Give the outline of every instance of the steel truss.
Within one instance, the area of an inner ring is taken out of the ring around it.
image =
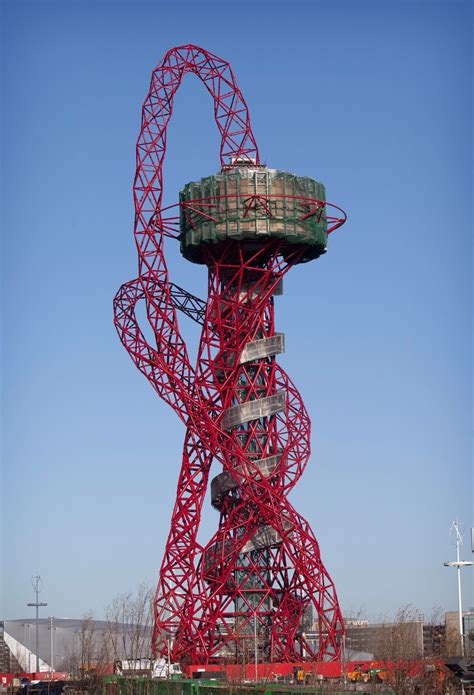
[[[172,113],[174,95],[186,72],[198,75],[214,100],[215,119],[221,135],[220,162],[224,168],[239,162],[259,167],[258,149],[251,130],[248,109],[228,63],[193,44],[170,49],[153,73],[149,92],[143,106],[142,125],[137,145],[137,167],[134,185],[135,237],[139,259],[139,276],[121,287],[114,301],[115,323],[120,338],[134,362],[163,400],[170,404],[187,428],[175,503],[155,601],[154,652],[182,662],[204,663],[221,658],[239,661],[249,658],[256,646],[260,661],[326,660],[339,658],[343,625],[334,585],[321,561],[318,543],[309,525],[288,500],[288,494],[299,479],[310,457],[310,420],[298,390],[275,360],[284,347],[283,334],[275,333],[274,297],[286,272],[303,258],[304,246],[282,251],[284,241],[270,238],[250,252],[231,239],[202,250],[208,270],[208,302],[199,299],[170,282],[165,257],[165,238],[174,236],[173,218],[162,216],[162,166],[166,148],[166,128]],[[212,480],[212,504],[220,513],[219,528],[204,548],[196,540],[212,461],[220,465],[223,471]],[[178,326],[178,310],[203,325],[196,365],[192,365]],[[157,343],[150,346],[141,331],[134,311],[142,299]],[[307,206],[307,214],[320,214],[321,200]],[[344,218],[336,218],[332,229],[342,224]]]

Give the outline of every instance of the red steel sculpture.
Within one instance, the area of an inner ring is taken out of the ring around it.
[[[299,662],[306,659],[331,660],[339,658],[344,627],[333,582],[322,563],[317,540],[307,521],[291,505],[287,496],[303,472],[310,455],[310,419],[298,390],[275,359],[284,349],[284,334],[275,331],[274,296],[282,292],[282,279],[293,265],[315,259],[326,251],[327,235],[343,224],[346,213],[325,201],[325,186],[313,180],[272,169],[260,164],[257,145],[251,129],[248,109],[228,62],[192,44],[170,49],[152,75],[151,86],[143,106],[142,125],[136,148],[137,164],[134,186],[136,244],[139,258],[139,277],[121,286],[114,303],[116,329],[131,358],[163,400],[170,404],[186,427],[177,495],[155,600],[154,653],[185,663],[253,660],[273,662]],[[220,173],[183,187],[178,205],[162,210],[163,181],[162,169],[166,148],[166,129],[172,113],[174,94],[188,71],[198,76],[213,98],[215,119],[221,135]],[[179,240],[183,258],[208,266],[208,299],[203,301],[170,282],[165,257],[165,239]],[[212,506],[220,513],[218,530],[204,548],[196,539],[212,462],[222,469],[210,482]],[[192,365],[177,323],[179,311],[203,325],[196,364]],[[151,346],[142,333],[134,310],[142,299],[157,343]]]

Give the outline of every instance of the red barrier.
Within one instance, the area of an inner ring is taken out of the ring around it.
[[[49,681],[68,680],[70,676],[65,672],[33,672],[29,673],[0,673],[0,684],[4,686],[8,687],[13,679],[27,678],[30,681]]]

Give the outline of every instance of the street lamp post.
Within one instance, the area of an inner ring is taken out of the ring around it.
[[[39,657],[38,653],[39,631],[39,607],[47,606],[47,603],[39,602],[38,598],[41,588],[42,583],[41,581],[41,577],[38,575],[32,578],[32,583],[36,598],[36,602],[27,603],[27,606],[32,607],[36,607],[35,641],[36,663],[36,673],[40,672],[39,671]]]
[[[51,671],[54,672],[54,630],[56,629],[54,626],[54,618],[52,615],[49,619],[50,641],[50,663]]]
[[[462,542],[462,537],[459,528],[459,523],[455,520],[452,525],[456,535],[456,561],[452,562],[445,562],[443,566],[450,567],[456,567],[457,573],[458,604],[459,622],[459,631],[461,643],[461,654],[463,658],[465,654],[463,627],[462,601],[461,584],[461,568],[473,565],[473,561],[460,561],[460,546]]]

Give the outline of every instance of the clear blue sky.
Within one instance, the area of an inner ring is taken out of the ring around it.
[[[277,306],[277,327],[286,333],[287,351],[280,361],[301,390],[313,419],[313,456],[304,477],[292,494],[293,505],[310,521],[320,541],[323,559],[336,583],[344,613],[365,606],[372,620],[410,602],[428,615],[433,607],[456,608],[455,575],[441,564],[455,555],[447,533],[453,517],[471,526],[471,196],[471,17],[469,1],[293,2],[12,2],[2,1],[4,78],[3,87],[3,447],[2,548],[3,618],[27,616],[26,602],[32,600],[30,576],[38,571],[43,576],[46,613],[77,618],[90,608],[99,616],[114,594],[133,588],[144,579],[156,581],[168,528],[181,454],[183,427],[133,366],[115,334],[111,301],[120,284],[136,276],[137,261],[132,235],[132,185],[140,112],[153,68],[169,47],[192,41],[230,60],[251,111],[253,127],[264,160],[271,166],[324,181],[329,199],[347,209],[349,222],[331,237],[328,255],[289,274]],[[185,182],[215,172],[218,166],[218,140],[209,97],[196,78],[187,77],[176,99],[165,170],[166,200],[172,203]],[[205,294],[205,270],[186,264],[175,252],[170,261],[172,279],[198,294]],[[217,513],[206,503],[201,539],[207,540],[217,525]],[[472,604],[469,569],[464,576],[465,605]],[[192,342],[197,331],[182,323]],[[471,557],[467,534],[464,556]]]

